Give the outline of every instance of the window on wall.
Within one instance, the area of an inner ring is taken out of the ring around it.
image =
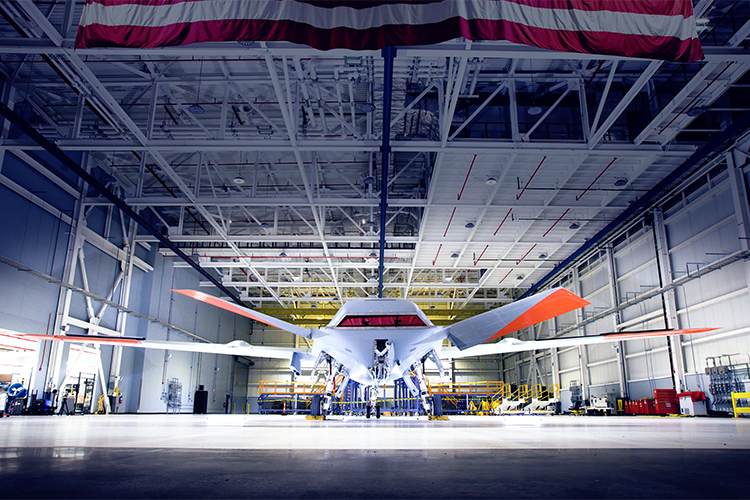
[[[591,256],[582,263],[578,268],[579,274],[583,274],[590,269],[594,268],[606,255],[606,251],[602,249],[596,253]]]
[[[728,172],[726,163],[722,162],[711,169],[705,174],[696,179],[679,192],[672,196],[662,204],[662,208],[665,219],[673,215],[685,206],[703,195],[723,182],[728,178]]]

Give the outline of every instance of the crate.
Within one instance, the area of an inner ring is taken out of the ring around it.
[[[679,414],[679,402],[677,396],[676,391],[672,389],[659,389],[654,390],[655,408],[655,414],[663,415],[672,414]]]
[[[676,391],[673,389],[655,389],[654,392],[654,399],[660,399],[665,398],[676,399],[677,397]]]
[[[657,400],[655,407],[656,414],[664,415],[669,414],[679,414],[679,405],[676,400],[674,401]]]
[[[657,414],[656,409],[656,404],[654,399],[644,399],[643,402],[643,406],[644,410],[643,414],[648,415],[653,415]]]

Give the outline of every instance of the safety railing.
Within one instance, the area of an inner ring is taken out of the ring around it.
[[[505,384],[501,381],[484,381],[482,382],[450,383],[430,384],[428,381],[428,390],[431,395],[449,395],[453,396],[472,395],[479,395],[491,397],[498,393],[502,393]]]
[[[279,381],[259,381],[259,395],[306,395],[323,394],[325,388],[324,384],[306,383]]]
[[[746,406],[742,406],[738,405],[738,400],[745,400],[750,400],[750,392],[731,392],[734,418],[738,418],[738,415],[743,414],[750,414],[750,407]],[[749,404],[745,401],[744,405]]]

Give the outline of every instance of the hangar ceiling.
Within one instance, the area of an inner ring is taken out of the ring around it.
[[[88,168],[131,206],[163,228],[171,241],[220,279],[249,305],[275,315],[320,323],[344,301],[377,295],[381,206],[384,61],[380,51],[318,50],[288,43],[211,43],[159,49],[72,49],[82,3],[71,1],[0,2],[0,72],[7,83],[3,100],[47,138],[67,152],[87,152]],[[398,47],[394,65],[391,124],[391,156],[386,173],[387,193],[383,295],[414,300],[439,323],[507,302],[541,279],[705,143],[750,109],[747,40],[750,29],[750,2],[700,0],[694,3],[706,59],[692,64],[554,52],[502,42],[456,40],[432,46]],[[22,158],[35,157],[37,144],[4,131],[3,147]],[[83,201],[89,206],[110,205],[91,190]],[[142,243],[158,244],[154,237],[142,235]],[[69,190],[77,184],[58,178]]]

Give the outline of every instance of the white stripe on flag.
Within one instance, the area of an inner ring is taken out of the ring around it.
[[[696,37],[695,19],[679,16],[664,16],[606,11],[588,11],[540,8],[499,0],[444,0],[438,4],[388,4],[362,9],[346,7],[324,8],[299,2],[280,2],[276,0],[215,0],[211,1],[197,1],[155,6],[129,4],[108,6],[98,3],[86,4],[80,22],[81,27],[97,24],[107,26],[132,26],[156,28],[181,23],[230,20],[254,20],[291,21],[310,25],[319,29],[347,28],[361,30],[390,25],[411,25],[434,24],[455,17],[491,21],[503,20],[541,29],[674,37],[684,40]]]

